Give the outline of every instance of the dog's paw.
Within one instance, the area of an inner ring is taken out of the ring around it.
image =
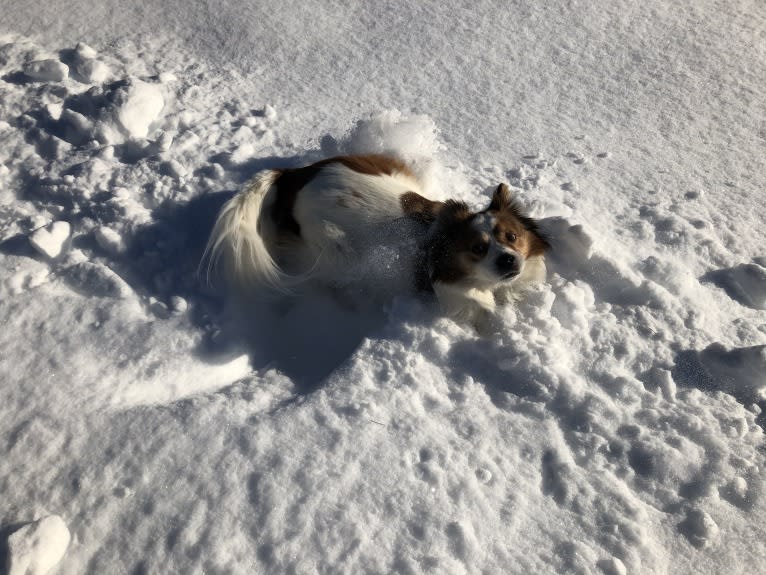
[[[496,307],[494,294],[490,291],[464,287],[459,285],[436,282],[433,287],[439,301],[440,306],[446,315],[459,323],[474,326],[479,334],[490,329]]]

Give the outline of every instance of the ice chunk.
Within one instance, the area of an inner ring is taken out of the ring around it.
[[[8,539],[8,575],[46,575],[63,558],[70,541],[70,533],[63,519],[55,514],[40,519],[23,527],[12,534]]]

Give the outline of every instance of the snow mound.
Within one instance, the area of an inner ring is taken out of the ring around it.
[[[722,391],[730,394],[746,405],[766,402],[766,345],[743,348],[729,349],[719,343],[714,343],[699,352],[690,351],[679,353],[674,370],[673,376],[684,384],[697,387],[701,389]]]
[[[444,176],[444,167],[439,157],[444,145],[439,140],[437,125],[428,115],[405,114],[397,110],[386,110],[357,121],[351,129],[338,141],[328,136],[322,142],[322,150],[325,155],[348,154],[390,154],[405,160],[424,184],[425,191],[437,199],[442,199],[455,185],[449,186],[446,191],[440,187]]]
[[[72,96],[64,102],[64,108],[60,118],[51,125],[50,130],[59,135],[72,144],[80,145],[95,139],[102,144],[120,144],[130,139],[135,140],[146,138],[163,109],[164,101],[162,90],[158,85],[132,78],[103,86],[94,86],[84,93]]]
[[[70,533],[63,519],[55,514],[25,525],[10,535],[7,542],[8,550],[8,562],[7,571],[8,575],[46,575],[61,561],[69,545],[70,539]]]
[[[760,310],[766,310],[766,268],[754,263],[749,264],[741,264],[731,268],[712,271],[703,276],[701,280],[711,282],[724,290],[731,298],[748,307]]]

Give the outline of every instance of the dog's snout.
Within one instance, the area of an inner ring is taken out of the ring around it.
[[[503,277],[510,277],[518,274],[520,270],[519,259],[511,253],[503,253],[495,260],[495,265],[499,273]]]

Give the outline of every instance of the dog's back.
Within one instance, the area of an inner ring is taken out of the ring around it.
[[[362,278],[371,282],[392,281],[403,275],[412,276],[411,267],[426,227],[409,216],[401,198],[408,194],[421,198],[419,181],[404,163],[389,157],[372,155],[332,158],[302,168],[263,171],[222,209],[208,244],[207,256],[212,266],[222,259],[228,280],[237,285],[264,285],[282,291],[292,289],[307,278],[315,278],[327,283],[346,284]]]

